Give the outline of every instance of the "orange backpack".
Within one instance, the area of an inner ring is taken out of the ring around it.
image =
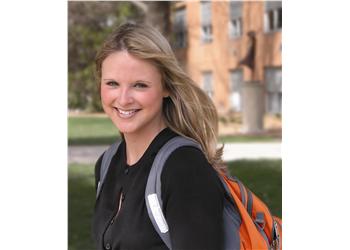
[[[258,197],[247,188],[236,178],[229,177],[225,174],[221,174],[221,179],[224,183],[227,192],[235,203],[241,217],[241,224],[239,229],[240,239],[240,249],[282,249],[282,220],[279,218],[272,215],[265,203],[261,201]]]
[[[282,249],[282,222],[279,218],[272,216],[267,206],[258,198],[236,178],[229,177],[223,173],[218,174],[226,191],[226,195],[224,201],[223,220],[224,224],[224,250],[242,250],[246,249],[253,250],[261,250]],[[177,136],[168,141],[159,151],[152,165],[148,178],[145,191],[145,200],[149,216],[154,228],[168,248],[172,250],[168,226],[162,210],[161,187],[160,177],[165,162],[171,153],[176,149],[183,146],[192,146],[201,149],[200,145],[196,142],[187,138]],[[101,191],[102,186],[112,158],[117,151],[120,143],[115,143],[105,152],[102,161],[100,172],[101,179],[98,184],[96,199],[97,199]]]

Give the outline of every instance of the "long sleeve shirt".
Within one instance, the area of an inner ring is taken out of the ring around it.
[[[193,147],[186,146],[177,149],[171,154],[165,164],[161,175],[163,211],[169,227],[172,249],[177,250],[218,250],[222,248],[223,240],[223,223],[222,218],[224,191],[216,172],[206,159],[202,151]],[[100,196],[96,202],[93,223],[93,236],[95,240],[97,249],[130,250],[143,250],[150,249],[159,250],[168,249],[153,227],[148,215],[145,199],[145,188],[147,180],[154,158],[161,147],[176,134],[167,127],[157,135],[138,162],[131,166],[126,164],[125,140],[121,144],[117,152],[112,159]],[[98,160],[95,167],[95,179],[97,184],[100,178],[101,156]]]

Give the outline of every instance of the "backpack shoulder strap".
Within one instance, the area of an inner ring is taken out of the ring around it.
[[[100,179],[98,183],[96,194],[96,200],[97,200],[100,194],[101,190],[102,187],[111,162],[112,158],[116,153],[118,149],[121,142],[119,141],[113,144],[104,152],[100,169]]]
[[[151,221],[154,227],[157,232],[169,249],[172,249],[170,240],[169,229],[162,210],[161,189],[161,176],[162,170],[166,161],[171,154],[173,152],[178,148],[184,146],[190,146],[195,147],[201,149],[199,144],[193,140],[180,136],[176,136],[163,145],[156,156],[151,168],[148,178],[145,191],[145,199],[148,213]]]

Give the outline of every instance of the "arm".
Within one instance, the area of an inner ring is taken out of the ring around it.
[[[190,250],[200,249],[201,250],[218,250],[222,248],[223,238],[223,226],[222,215],[224,194],[219,180],[214,169],[210,165],[201,151],[195,148],[189,147],[183,147],[178,149],[170,156],[165,164],[161,178],[162,184],[162,196],[164,213],[168,223],[172,245],[173,249]]]

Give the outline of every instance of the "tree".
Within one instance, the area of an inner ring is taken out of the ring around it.
[[[116,1],[112,2],[68,2],[68,68],[69,72],[68,99],[68,105],[69,109],[79,109],[91,111],[101,111],[100,97],[98,85],[94,76],[94,59],[97,52],[103,41],[107,36],[115,27],[124,22],[129,20],[146,22],[155,27],[168,38],[170,37],[170,12],[171,2],[165,1],[147,1],[143,2],[139,1],[135,1],[123,2]]]
[[[112,30],[119,24],[128,20],[140,20],[144,19],[144,15],[135,5],[130,2],[68,2],[68,72],[68,107],[71,109],[86,109],[90,111],[100,111],[101,109],[98,84],[94,76],[94,59],[97,52],[103,41]]]

